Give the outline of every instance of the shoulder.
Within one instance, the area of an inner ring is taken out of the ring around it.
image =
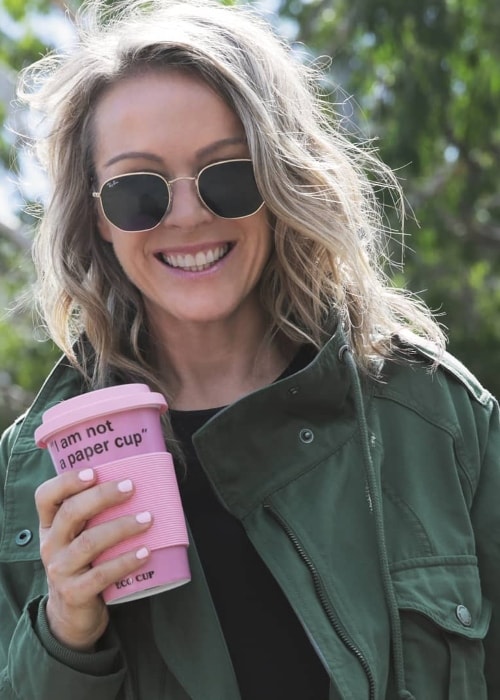
[[[489,406],[494,400],[492,394],[484,387],[476,376],[457,358],[449,352],[442,350],[432,343],[413,335],[408,334],[403,337],[397,337],[395,345],[396,351],[393,357],[385,361],[381,374],[381,384],[390,390],[407,392],[413,388],[417,390],[417,395],[423,398],[429,393],[433,401],[437,394],[443,393],[474,401],[485,407]]]
[[[36,449],[34,438],[34,431],[41,424],[44,411],[51,406],[71,396],[82,392],[82,379],[80,373],[70,365],[67,359],[63,357],[55,366],[38,393],[30,407],[21,415],[17,418],[15,422],[5,430],[0,439],[0,461],[2,465],[6,465],[9,458],[13,452],[20,452],[25,453]]]
[[[446,351],[441,351],[432,343],[422,339],[412,336],[405,339],[401,338],[399,340],[401,347],[409,350],[411,359],[412,355],[420,364],[426,366],[428,372],[441,371],[450,379],[456,381],[464,387],[472,398],[484,405],[490,403],[492,396],[490,392],[484,387],[478,379],[457,357]]]
[[[400,351],[392,358],[385,361],[379,380],[372,384],[372,416],[383,425],[387,441],[394,444],[404,443],[427,460],[439,455],[440,460],[451,454],[465,476],[468,483],[474,485],[478,482],[481,465],[498,441],[500,430],[497,400],[455,356],[413,338],[400,341]],[[439,469],[443,468],[443,462],[439,461]]]
[[[372,395],[378,408],[391,422],[404,421],[407,430],[413,433],[423,422],[433,424],[435,428],[459,441],[466,452],[475,443],[486,444],[492,421],[496,413],[497,402],[490,392],[482,386],[481,382],[456,357],[412,336],[398,340],[395,356],[385,361],[378,381],[373,384]]]
[[[0,472],[5,470],[9,455],[10,455],[19,433],[24,419],[27,413],[24,413],[11,425],[4,431],[0,438]]]

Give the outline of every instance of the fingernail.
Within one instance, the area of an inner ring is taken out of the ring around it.
[[[136,554],[136,558],[139,559],[145,559],[149,554],[149,550],[145,547],[143,547],[137,551]]]
[[[92,481],[94,477],[94,473],[93,469],[89,468],[81,470],[78,473],[78,477],[81,481],[86,482]]]
[[[137,523],[145,524],[151,522],[152,518],[151,513],[148,511],[147,511],[139,513],[135,515]]]
[[[118,484],[118,490],[123,493],[127,493],[133,490],[133,482],[129,479],[126,480],[122,481]]]

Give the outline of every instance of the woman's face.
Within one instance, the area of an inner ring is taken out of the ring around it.
[[[223,220],[204,206],[197,195],[195,181],[181,179],[171,185],[172,197],[171,209],[158,226],[150,231],[126,232],[107,221],[98,205],[98,223],[101,236],[112,245],[117,258],[127,276],[143,295],[150,320],[161,327],[178,328],[178,323],[203,323],[226,320],[246,314],[261,314],[256,288],[272,248],[272,238],[265,206],[246,218]],[[158,173],[168,180],[197,175],[201,168],[217,161],[248,158],[249,153],[242,124],[226,103],[201,80],[178,72],[153,73],[127,79],[112,87],[101,99],[97,106],[94,123],[95,147],[94,158],[99,188],[104,181],[122,174],[144,171]]]

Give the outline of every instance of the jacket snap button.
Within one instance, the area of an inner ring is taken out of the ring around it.
[[[311,443],[314,439],[314,433],[309,429],[302,429],[299,434],[300,439],[303,443],[307,444]]]
[[[350,351],[350,348],[348,344],[343,344],[340,348],[338,352],[338,356],[340,361],[343,362],[345,361],[345,356],[346,352]]]
[[[458,605],[456,608],[456,615],[459,621],[463,626],[468,627],[472,626],[472,617],[470,612],[466,606],[462,605]]]
[[[33,539],[33,534],[31,530],[27,529],[22,529],[16,536],[15,541],[18,546],[25,546]]]

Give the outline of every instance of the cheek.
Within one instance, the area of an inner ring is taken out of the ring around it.
[[[99,234],[106,242],[112,243],[113,241],[112,229],[111,225],[103,215],[102,210],[100,206],[98,206],[97,213],[97,219],[96,223]]]
[[[266,220],[262,222],[260,233],[260,248],[265,256],[266,260],[270,257],[274,249],[274,237],[273,232],[269,223],[266,218]]]

